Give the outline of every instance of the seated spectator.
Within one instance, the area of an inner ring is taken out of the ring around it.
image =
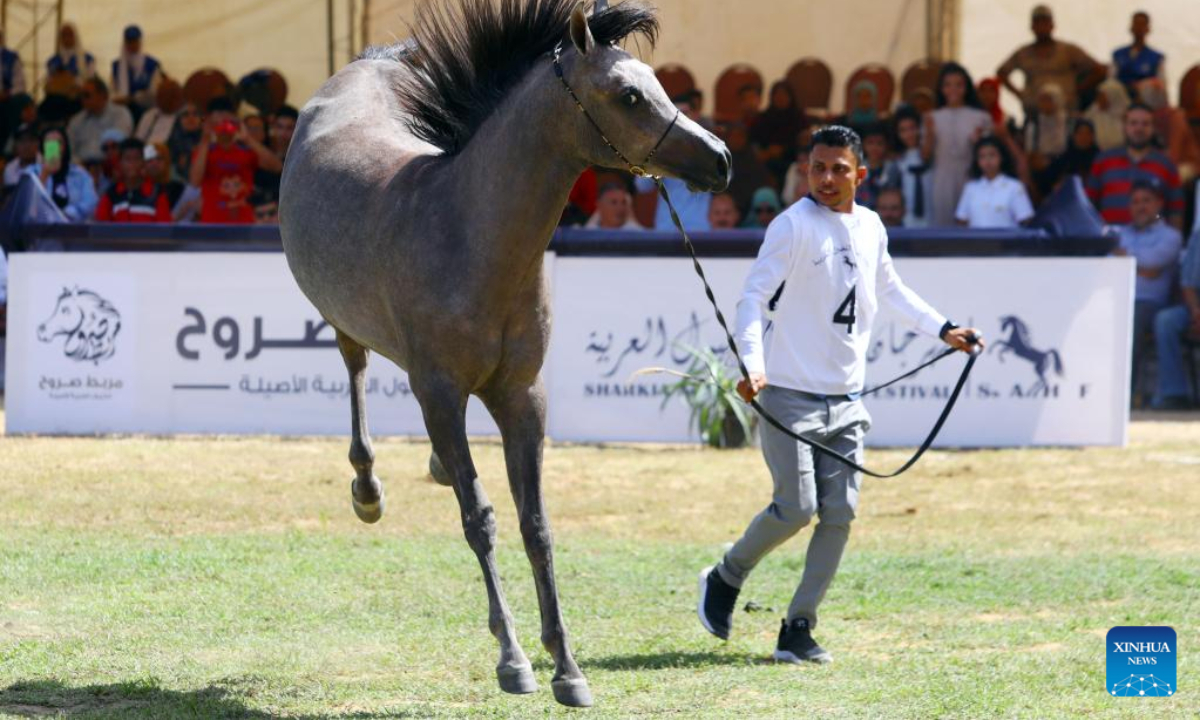
[[[43,131],[40,140],[42,151],[42,160],[26,170],[28,174],[38,179],[55,204],[71,222],[84,222],[92,217],[98,202],[95,184],[86,170],[72,162],[72,149],[67,136],[58,128],[50,128]]]
[[[190,183],[201,188],[202,202],[200,221],[206,223],[252,223],[254,219],[253,210],[248,201],[253,188],[254,173],[261,161],[259,149],[269,154],[269,150],[249,138],[234,114],[232,104],[227,98],[217,98],[210,103],[208,117],[205,123],[204,140],[195,151],[190,170]]]
[[[766,228],[780,212],[782,208],[778,193],[771,187],[765,186],[757,189],[753,195],[750,210],[742,224],[743,228]]]
[[[885,227],[904,227],[904,222],[906,215],[904,196],[901,190],[895,187],[889,187],[880,191],[876,199],[876,211]]]
[[[1158,359],[1158,383],[1153,402],[1155,408],[1169,410],[1187,409],[1191,406],[1188,376],[1184,370],[1184,349],[1181,342],[1186,334],[1200,342],[1200,234],[1192,234],[1180,264],[1180,284],[1182,292],[1183,303],[1159,311],[1155,317],[1154,333]]]
[[[741,87],[738,92],[739,104],[738,118],[740,123],[747,129],[751,128],[758,120],[762,103],[762,91],[760,87],[748,84]]]
[[[734,124],[725,127],[725,141],[731,154],[733,177],[727,191],[739,202],[739,209],[749,208],[753,195],[758,188],[774,184],[774,180],[766,165],[762,163],[756,151],[750,143],[746,127],[741,124]]]
[[[1093,164],[1087,190],[1089,197],[1099,210],[1106,223],[1113,225],[1123,225],[1132,222],[1130,211],[1130,190],[1132,183],[1138,180],[1160,181],[1163,186],[1168,221],[1177,229],[1182,228],[1184,205],[1180,178],[1174,163],[1164,154],[1154,149],[1152,145],[1155,131],[1153,111],[1143,104],[1135,103],[1128,108],[1125,115],[1125,142],[1122,147],[1100,153]]]
[[[1047,172],[1048,168],[1057,158],[1065,152],[1069,143],[1069,120],[1062,90],[1056,83],[1048,82],[1043,85],[1037,93],[1036,112],[1027,116],[1024,132],[1024,147],[1037,189],[1043,196],[1048,195],[1053,186]]]
[[[802,143],[798,143],[795,160],[787,169],[782,200],[785,206],[790,206],[809,194],[808,176],[807,172],[810,153],[809,140],[805,139]],[[810,133],[806,136],[811,137]]]
[[[711,230],[724,230],[738,228],[741,217],[735,200],[730,194],[723,192],[712,196],[709,208],[708,219]]]
[[[1166,88],[1160,79],[1152,78],[1140,82],[1137,86],[1139,97],[1154,112],[1155,130],[1158,146],[1165,149],[1167,155],[1179,170],[1181,181],[1185,183],[1195,176],[1200,164],[1200,145],[1192,131],[1185,110],[1172,107],[1168,104]]]
[[[270,124],[270,131],[268,135],[268,146],[273,154],[282,163],[286,161],[286,157],[298,118],[298,111],[290,105],[283,105],[274,115]],[[261,167],[255,173],[255,188],[266,197],[278,200],[281,171],[273,172]]]
[[[145,166],[144,171],[145,176],[154,181],[166,195],[173,214],[188,185],[173,177],[171,160],[168,147],[163,143],[145,144],[144,155]]]
[[[681,222],[688,232],[706,231],[710,229],[708,217],[712,194],[705,192],[691,192],[685,181],[675,178],[664,178],[662,181],[671,197]],[[676,229],[666,202],[659,198],[656,206],[654,230],[672,231]],[[635,188],[639,194],[657,193],[658,189],[654,180],[648,177],[636,177]]]
[[[1015,228],[1032,218],[1035,214],[1026,189],[1016,177],[1016,169],[1004,143],[992,136],[987,136],[976,142],[974,151],[975,159],[971,169],[972,180],[966,184],[956,211],[956,219],[959,224],[974,228]]]
[[[47,74],[47,94],[63,94],[73,98],[87,79],[97,78],[94,55],[83,49],[75,25],[69,21],[60,26],[56,54],[50,57],[46,64]]]
[[[1056,188],[1066,176],[1073,175],[1079,176],[1086,188],[1090,175],[1092,166],[1101,149],[1097,146],[1095,129],[1090,120],[1080,118],[1075,121],[1067,150],[1050,165],[1046,172],[1051,188]]]
[[[923,117],[937,108],[937,95],[934,90],[927,87],[919,87],[912,92],[909,104]]]
[[[148,144],[169,142],[180,112],[184,107],[183,89],[177,82],[165,77],[158,87],[155,95],[157,104],[143,113],[137,125],[134,136]]]
[[[1110,78],[1101,83],[1097,90],[1095,103],[1084,113],[1084,117],[1094,124],[1097,144],[1103,152],[1123,145],[1125,140],[1124,131],[1124,115],[1130,103],[1129,96],[1124,85],[1115,79]]]
[[[692,89],[671,99],[680,110],[691,120],[710,132],[715,132],[716,125],[711,117],[703,114],[703,93],[698,89]]]
[[[585,227],[591,229],[620,230],[646,230],[634,219],[632,197],[627,188],[621,184],[609,183],[600,189],[597,204],[597,210],[587,222]]]
[[[32,126],[26,125],[18,129],[14,136],[14,143],[15,153],[13,159],[6,165],[3,176],[5,189],[11,189],[19,183],[20,177],[26,170],[40,162],[41,158],[38,152],[40,139]]]
[[[902,106],[894,116],[895,133],[899,150],[899,155],[895,163],[900,175],[900,186],[905,214],[903,221],[904,227],[921,228],[928,227],[930,223],[929,204],[932,192],[930,165],[924,159],[921,147],[921,138],[920,117],[914,107]]]
[[[1130,32],[1133,38],[1132,44],[1117,49],[1112,53],[1113,67],[1115,79],[1122,83],[1130,95],[1135,94],[1136,83],[1151,78],[1162,79],[1164,75],[1165,55],[1147,46],[1146,38],[1150,31],[1150,16],[1145,12],[1140,11],[1134,13],[1131,19]],[[1145,102],[1145,97],[1138,97],[1141,101]]]
[[[268,145],[268,140],[266,122],[262,115],[256,114],[250,114],[241,119],[248,137],[261,144]]]
[[[258,225],[278,225],[278,203],[276,199],[269,198],[262,194],[257,192],[251,195],[250,201],[254,214],[254,223]]]
[[[1179,231],[1162,221],[1163,195],[1162,183],[1153,180],[1136,180],[1131,189],[1129,211],[1133,222],[1120,228],[1120,243],[1113,255],[1130,256],[1137,260],[1134,315],[1133,377],[1136,381],[1144,352],[1146,336],[1152,330],[1155,317],[1169,302],[1174,275],[1180,255],[1182,240]]]
[[[97,192],[102,195],[119,174],[121,151],[120,147],[127,137],[124,133],[117,129],[108,129],[101,135],[101,166],[102,170],[100,182],[97,187]],[[85,167],[90,163],[92,159],[84,160]]]
[[[123,137],[127,137],[133,132],[133,121],[129,110],[122,106],[110,102],[108,89],[104,82],[97,78],[90,78],[84,82],[82,90],[79,95],[83,108],[80,112],[73,116],[67,126],[67,133],[73,149],[82,162],[102,157],[101,138],[105,131],[113,129],[121,131]]]
[[[170,203],[166,192],[150,177],[145,174],[145,144],[135,138],[129,138],[120,143],[120,160],[119,175],[100,199],[96,212],[96,221],[103,222],[141,223],[152,222],[166,223],[171,221]]]
[[[760,116],[749,132],[749,140],[760,149],[760,159],[777,178],[783,178],[795,150],[793,144],[799,132],[808,124],[804,115],[797,106],[792,89],[788,83],[781,81],[775,83],[771,88],[770,105]]]
[[[867,176],[860,184],[856,193],[855,202],[874,211],[878,194],[884,189],[901,187],[901,176],[898,167],[888,159],[891,145],[886,127],[881,122],[864,128],[861,138],[864,152],[866,158]]]
[[[167,141],[167,145],[173,160],[173,173],[182,179],[189,179],[191,161],[194,151],[203,138],[203,118],[200,112],[192,102],[185,102],[177,117],[175,124]]]
[[[158,88],[164,77],[159,60],[142,52],[142,30],[136,25],[129,25],[124,29],[122,50],[118,58],[112,62],[112,85],[115,96],[114,102],[128,107],[136,118],[140,119],[142,114],[156,105]]]
[[[835,122],[851,128],[861,136],[866,128],[878,124],[881,120],[877,107],[878,97],[878,88],[875,82],[869,79],[863,79],[856,83],[851,90],[852,105],[850,111]]]

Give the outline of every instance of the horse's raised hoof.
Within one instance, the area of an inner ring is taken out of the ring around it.
[[[385,501],[382,482],[372,474],[370,481],[370,489],[362,489],[357,478],[353,479],[351,488],[353,508],[358,518],[365,523],[371,524],[378,522],[384,513]]]
[[[563,705],[574,707],[592,707],[593,699],[586,679],[581,678],[552,680],[552,690],[556,701]]]
[[[453,485],[453,481],[448,472],[442,464],[436,453],[431,453],[429,464],[429,473],[432,478],[437,484],[448,487]]]
[[[496,672],[500,688],[503,692],[513,694],[529,694],[537,691],[538,686],[530,664],[507,667],[498,667]]]

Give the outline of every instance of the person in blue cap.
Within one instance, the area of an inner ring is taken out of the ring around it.
[[[142,52],[142,30],[136,25],[129,25],[124,29],[122,53],[112,64],[112,75],[113,101],[127,106],[133,114],[135,122],[144,111],[155,106],[157,88],[163,77],[161,66],[157,59]]]

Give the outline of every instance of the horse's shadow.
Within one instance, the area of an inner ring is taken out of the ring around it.
[[[623,671],[701,668],[723,666],[748,666],[775,662],[769,656],[709,651],[698,652],[666,651],[664,652],[621,655],[615,655],[593,659],[581,663],[585,669],[592,668],[610,671]]]
[[[50,680],[18,682],[0,690],[0,715],[30,718],[52,717],[85,718],[233,718],[253,720],[263,720],[282,716],[248,707],[229,687],[213,686],[192,690],[179,691],[160,688],[152,683],[121,683],[77,687]],[[286,715],[301,720],[335,717],[351,719],[404,718],[425,716],[414,710],[395,710],[376,713],[358,712],[341,715]]]

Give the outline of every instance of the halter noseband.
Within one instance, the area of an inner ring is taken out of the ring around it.
[[[591,115],[584,106],[565,78],[561,63],[562,43],[561,40],[556,46],[553,52],[553,62],[555,74],[578,108],[596,131],[599,136],[609,149],[626,165],[629,172],[638,177],[659,177],[650,175],[646,168],[649,164],[677,122],[680,112],[677,107],[676,113],[668,126],[658,141],[640,165],[632,163],[608,138],[598,123]]]

